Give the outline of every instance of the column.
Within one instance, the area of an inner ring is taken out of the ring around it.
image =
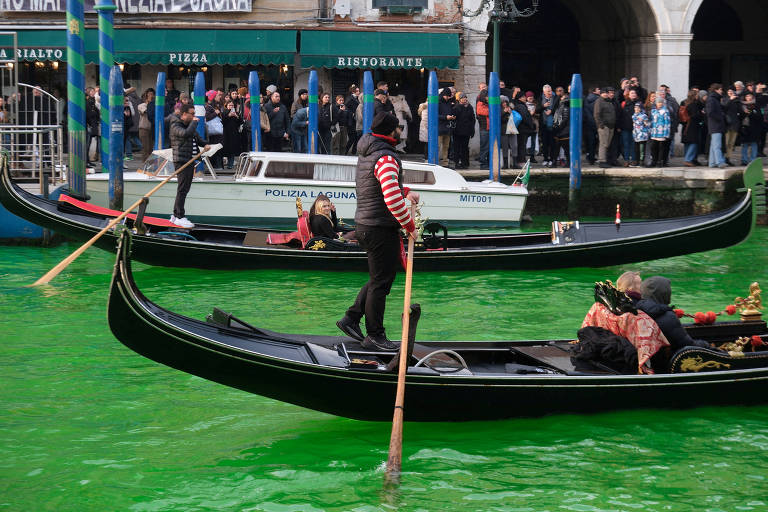
[[[657,42],[657,83],[652,84],[655,87],[662,83],[670,87],[673,96],[679,99],[685,98],[689,87],[690,58],[691,42],[693,38],[693,33],[664,34],[658,33],[654,35]]]

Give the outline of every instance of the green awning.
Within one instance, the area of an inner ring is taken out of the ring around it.
[[[301,67],[306,68],[314,67],[339,68],[368,68],[399,69],[440,68],[458,69],[460,53],[458,33],[400,32],[339,31],[301,31]]]
[[[116,63],[141,64],[199,65],[228,64],[292,64],[296,50],[296,30],[152,29],[114,29],[114,57]],[[66,60],[66,31],[62,30],[18,30],[19,60]],[[88,28],[85,35],[86,62],[98,63],[98,29]]]

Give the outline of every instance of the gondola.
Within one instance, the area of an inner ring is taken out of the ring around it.
[[[405,416],[406,421],[457,421],[490,420],[561,413],[583,413],[636,408],[684,408],[707,405],[755,404],[768,402],[768,351],[744,353],[741,357],[705,348],[685,348],[671,358],[672,373],[649,375],[624,375],[596,365],[591,372],[576,368],[571,360],[568,340],[537,341],[421,342],[410,344],[406,389]],[[108,320],[112,332],[126,347],[158,363],[231,387],[314,410],[359,420],[391,421],[397,377],[397,353],[365,351],[359,343],[344,337],[282,334],[255,327],[217,308],[205,321],[185,317],[155,305],[140,292],[131,275],[131,232],[123,231],[109,293]],[[719,342],[739,336],[758,336],[768,342],[768,332],[764,321],[715,324],[698,328],[697,338]],[[415,338],[418,309],[413,309],[411,332]]]
[[[705,215],[669,219],[613,223],[556,223],[551,232],[500,234],[468,234],[450,235],[439,226],[429,226],[414,255],[415,267],[421,271],[443,271],[513,269],[543,269],[573,267],[600,267],[669,257],[731,246],[747,239],[754,225],[757,205],[764,202],[762,163],[757,159],[744,173],[746,192],[736,205],[724,211]],[[133,258],[150,265],[216,269],[255,269],[266,268],[367,271],[367,257],[358,246],[327,239],[313,238],[301,246],[267,244],[267,236],[281,234],[277,231],[200,224],[190,230],[179,229],[165,219],[143,217],[142,228],[134,238]],[[26,192],[13,183],[6,171],[0,181],[0,202],[11,212],[36,224],[77,240],[88,240],[119,213],[64,197],[56,202]],[[118,234],[112,230],[95,243],[104,250],[114,251]],[[127,219],[127,227],[137,228],[135,219]]]

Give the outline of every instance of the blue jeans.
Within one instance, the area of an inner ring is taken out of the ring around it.
[[[138,152],[142,149],[142,145],[137,133],[126,133],[124,140],[124,152],[125,156],[132,156],[134,145],[136,148]]]
[[[717,167],[724,164],[725,161],[722,150],[723,133],[711,133],[710,148],[708,162],[709,167]]]
[[[687,162],[692,162],[696,159],[698,152],[698,145],[695,143],[689,143],[685,145],[685,155],[684,160]]]
[[[480,148],[479,157],[476,159],[482,163],[487,163],[489,158],[489,131],[481,128],[479,131]]]
[[[742,142],[742,146],[741,159],[743,164],[748,164],[757,157],[757,142]]]
[[[636,160],[634,153],[634,141],[632,132],[627,130],[621,130],[621,140],[623,151],[623,157],[625,162],[628,162]]]
[[[292,149],[294,153],[308,153],[308,135],[306,131],[298,132],[300,131],[291,131]]]

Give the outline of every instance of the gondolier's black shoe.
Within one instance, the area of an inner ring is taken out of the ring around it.
[[[342,319],[336,322],[337,327],[348,336],[358,341],[363,341],[364,337],[362,332],[360,328],[359,322],[356,322],[348,317],[349,316],[344,316]]]
[[[399,348],[399,344],[396,344],[391,341],[384,335],[370,336],[370,335],[365,337],[361,343],[361,346],[370,350],[389,351],[395,351]]]

